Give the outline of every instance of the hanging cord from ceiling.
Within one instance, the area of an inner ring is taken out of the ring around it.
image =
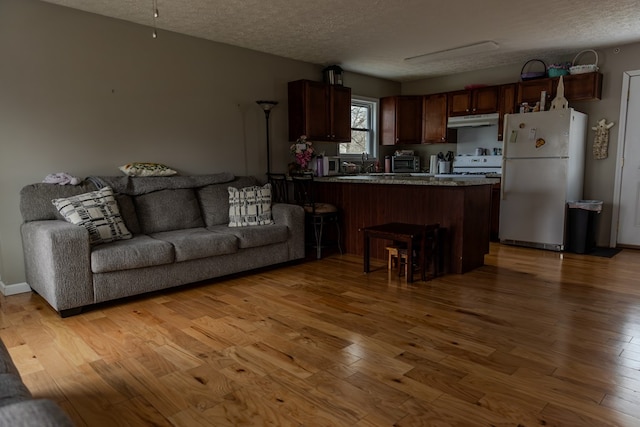
[[[152,36],[154,39],[157,38],[157,18],[159,17],[159,13],[158,9],[157,0],[152,0],[153,23],[153,31]]]

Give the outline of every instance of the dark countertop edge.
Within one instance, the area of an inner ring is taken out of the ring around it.
[[[459,178],[446,178],[424,177],[381,177],[363,176],[359,179],[356,175],[352,178],[343,178],[340,176],[331,176],[327,177],[319,177],[314,179],[318,182],[344,183],[367,184],[407,185],[438,186],[455,186],[453,187],[466,186],[491,185],[500,183],[500,178],[473,178],[469,179]]]

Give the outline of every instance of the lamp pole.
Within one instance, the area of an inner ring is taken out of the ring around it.
[[[267,156],[267,174],[270,174],[270,140],[269,123],[270,111],[279,103],[276,101],[272,101],[260,100],[256,102],[263,110],[265,114],[266,126],[266,134]]]

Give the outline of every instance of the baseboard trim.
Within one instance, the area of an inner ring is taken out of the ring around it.
[[[4,296],[8,296],[23,293],[31,292],[31,288],[29,286],[26,282],[18,283],[9,285],[5,285],[1,280],[0,283],[0,291]]]

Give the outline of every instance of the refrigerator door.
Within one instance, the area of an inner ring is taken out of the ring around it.
[[[499,238],[500,242],[560,251],[564,249],[566,198],[567,168],[569,159],[564,158],[553,159],[508,159],[504,161],[501,189],[502,193],[500,211]]]
[[[556,110],[522,114],[509,114],[506,119],[503,148],[503,157],[508,158],[520,158],[567,157],[569,153],[569,135],[572,110]]]

